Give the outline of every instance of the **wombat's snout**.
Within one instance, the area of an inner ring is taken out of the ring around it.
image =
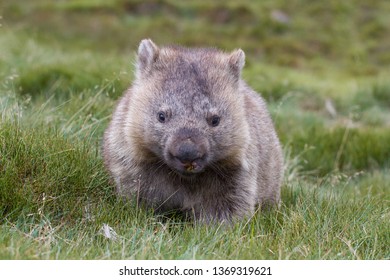
[[[201,159],[204,155],[204,151],[189,139],[184,141],[177,147],[177,148],[170,151],[173,157],[177,158],[178,160],[184,164],[188,164],[193,162],[198,159]]]
[[[204,168],[206,163],[207,155],[207,142],[205,138],[201,136],[197,130],[182,128],[174,135],[174,139],[169,146],[168,151],[172,167],[178,171],[182,173],[196,173],[201,172]]]

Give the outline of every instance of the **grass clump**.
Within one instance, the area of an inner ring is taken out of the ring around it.
[[[326,128],[319,126],[306,127],[304,134],[302,130],[294,135],[289,134],[288,137],[294,137],[294,153],[304,150],[309,144],[312,148],[307,152],[303,156],[305,163],[304,167],[306,171],[314,171],[318,176],[323,176],[335,170],[346,172],[354,172],[364,170],[374,170],[380,166],[389,167],[390,151],[389,147],[390,135],[389,130],[377,129],[363,129],[348,127],[342,127]]]
[[[20,128],[17,124],[9,122],[2,122],[0,129],[1,135],[0,152],[1,158],[0,165],[2,173],[0,181],[2,187],[0,197],[2,217],[13,221],[22,211],[24,214],[37,213],[45,207],[52,217],[59,221],[63,219],[69,220],[80,219],[82,206],[106,196],[107,192],[112,191],[109,187],[101,161],[91,147],[71,144],[55,131],[47,131],[41,127],[27,130]]]

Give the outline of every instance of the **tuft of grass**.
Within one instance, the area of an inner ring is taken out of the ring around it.
[[[303,155],[304,163],[304,170],[315,172],[318,176],[323,176],[333,171],[337,170],[345,172],[354,172],[364,170],[374,170],[381,166],[386,167],[390,167],[390,150],[389,148],[390,134],[389,130],[377,129],[362,129],[350,127],[341,127],[327,128],[319,126],[311,126],[286,135],[282,135],[284,139],[291,136],[294,140],[293,154],[297,154],[308,146],[313,147]]]
[[[61,220],[65,219],[70,221],[81,217],[82,204],[95,203],[101,197],[105,197],[107,193],[112,191],[108,184],[107,177],[102,166],[102,162],[96,155],[96,148],[88,145],[75,145],[66,140],[55,131],[47,131],[40,126],[26,131],[13,122],[2,122],[0,129],[0,152],[1,156],[0,165],[1,174],[0,183],[2,187],[0,191],[1,219],[13,219],[19,216],[21,212],[25,214],[41,212],[44,208],[55,218]]]
[[[379,83],[374,84],[372,88],[372,94],[375,99],[382,105],[387,107],[390,108],[390,83],[381,82],[377,82]]]

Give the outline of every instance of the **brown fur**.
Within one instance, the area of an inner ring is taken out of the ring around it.
[[[230,221],[253,213],[256,206],[273,205],[278,204],[280,197],[280,187],[282,175],[282,155],[280,145],[272,122],[263,99],[241,80],[240,75],[245,62],[245,56],[243,50],[236,50],[231,53],[226,53],[213,49],[189,49],[178,47],[158,47],[150,40],[142,40],[138,50],[138,59],[135,82],[120,100],[114,112],[111,123],[105,133],[103,149],[105,164],[115,180],[119,194],[128,197],[136,197],[147,205],[157,210],[167,211],[177,209],[202,221],[223,220]]]

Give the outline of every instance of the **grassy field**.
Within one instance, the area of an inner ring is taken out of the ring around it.
[[[179,1],[175,0],[145,1],[112,0],[32,1],[15,0],[0,2],[0,259],[370,259],[390,259],[390,16],[390,2],[385,0],[323,1]],[[206,226],[174,220],[164,220],[130,202],[118,201],[103,165],[100,150],[101,139],[117,99],[132,81],[135,50],[140,40],[149,37],[159,44],[176,43],[191,46],[215,46],[227,50],[241,47],[246,53],[247,60],[243,78],[266,98],[284,148],[286,169],[280,209],[256,215],[231,227],[216,224]]]

